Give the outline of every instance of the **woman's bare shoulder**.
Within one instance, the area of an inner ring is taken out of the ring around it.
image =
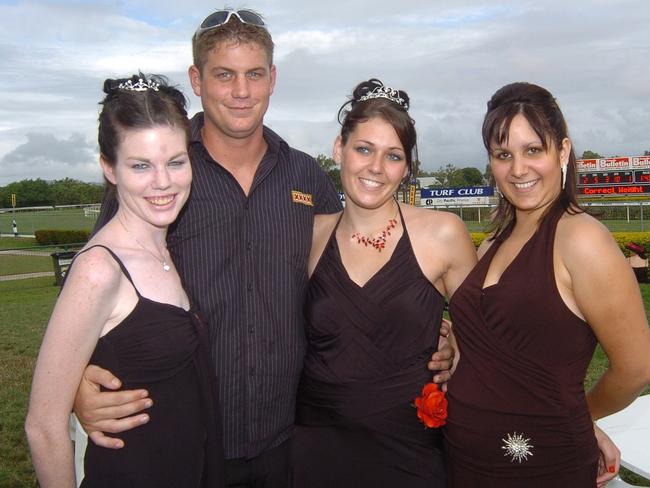
[[[74,263],[70,268],[66,283],[83,284],[86,286],[96,288],[99,290],[112,291],[116,289],[120,282],[122,273],[119,264],[104,247],[90,243],[75,256]]]
[[[314,217],[314,241],[316,242],[329,237],[341,214],[341,211],[333,214],[319,214]]]
[[[413,207],[409,205],[405,205],[401,207],[410,234],[424,234],[428,237],[433,237],[441,239],[455,239],[461,236],[465,237],[469,234],[464,223],[456,214],[449,212]]]

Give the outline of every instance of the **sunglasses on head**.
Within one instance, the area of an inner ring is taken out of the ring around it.
[[[266,28],[266,26],[260,15],[250,10],[245,9],[235,10],[226,9],[222,10],[219,10],[206,17],[200,25],[195,34],[198,35],[208,30],[227,24],[233,15],[242,23],[256,26]]]

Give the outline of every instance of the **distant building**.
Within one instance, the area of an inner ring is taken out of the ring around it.
[[[425,189],[429,188],[429,186],[433,186],[438,185],[441,183],[434,177],[419,177],[418,179],[417,177],[418,183],[420,188]]]

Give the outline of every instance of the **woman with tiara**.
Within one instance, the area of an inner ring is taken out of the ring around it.
[[[316,216],[309,266],[310,279],[305,308],[308,347],[297,402],[296,425],[293,438],[293,487],[445,487],[446,481],[438,426],[444,423],[444,396],[431,382],[426,362],[436,348],[445,298],[451,296],[477,260],[475,250],[462,221],[454,214],[420,209],[398,203],[394,195],[400,184],[409,179],[416,156],[416,131],[408,111],[409,97],[405,92],[388,87],[373,78],[356,86],[351,100],[338,111],[342,128],[334,143],[333,155],[340,168],[346,203],[343,213]],[[415,401],[424,388],[425,394]]]
[[[190,194],[192,171],[187,151],[189,125],[183,93],[168,85],[164,77],[137,75],[127,79],[106,79],[99,123],[100,163],[110,191],[116,191],[119,208],[115,217],[102,228],[75,257],[47,327],[34,374],[26,430],[40,487],[69,488],[76,487],[68,422],[78,384],[89,361],[115,372],[123,380],[122,389],[145,388],[157,402],[149,409],[150,423],[122,434],[124,449],[108,451],[89,442],[85,457],[84,487],[222,487],[221,463],[223,459],[218,432],[204,326],[193,310],[165,245],[168,226],[175,220]]]

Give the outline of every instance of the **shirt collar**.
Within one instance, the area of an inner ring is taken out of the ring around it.
[[[288,144],[276,133],[266,126],[263,126],[263,136],[269,148],[268,152],[272,154],[277,154],[282,150],[288,149]],[[197,112],[192,118],[190,122],[190,144],[198,143],[203,145],[201,130],[204,124],[204,112]]]

